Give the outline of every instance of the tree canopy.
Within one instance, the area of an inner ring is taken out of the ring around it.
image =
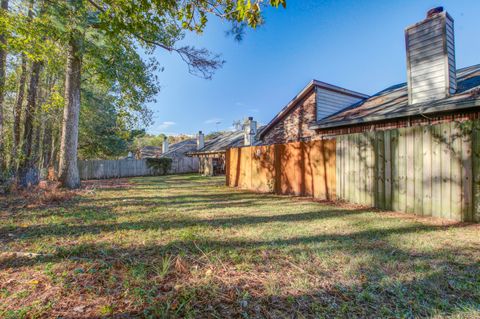
[[[247,27],[255,28],[263,23],[263,8],[286,6],[285,0],[108,0],[0,0],[0,136],[0,180],[4,181],[10,176],[37,176],[33,172],[49,167],[57,169],[64,187],[79,187],[76,158],[112,158],[126,153],[140,128],[148,126],[152,121],[152,112],[146,107],[160,91],[158,77],[163,67],[154,59],[156,50],[167,50],[185,62],[191,74],[208,79],[225,63],[220,55],[205,48],[199,48],[183,43],[187,32],[203,33],[210,18],[221,19],[231,22],[230,34],[239,39]],[[23,184],[37,182],[20,178]]]

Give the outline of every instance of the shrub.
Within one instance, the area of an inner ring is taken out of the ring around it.
[[[148,158],[147,161],[147,165],[150,169],[154,170],[155,174],[162,175],[166,175],[171,168],[172,164],[172,159],[170,158]]]

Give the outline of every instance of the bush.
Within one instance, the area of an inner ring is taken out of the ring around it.
[[[147,161],[147,165],[150,169],[154,170],[155,174],[162,175],[166,175],[171,168],[172,164],[172,159],[170,158],[148,158]]]

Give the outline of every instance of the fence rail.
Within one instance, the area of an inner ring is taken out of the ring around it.
[[[273,192],[279,194],[290,194],[314,197],[320,199],[329,200],[335,198],[335,148],[335,140],[326,141],[300,142],[276,145],[234,148],[228,150],[226,164],[227,185],[262,192]]]
[[[79,161],[78,164],[80,179],[84,180],[89,179],[102,179],[128,177],[145,176],[152,176],[162,174],[164,172],[156,172],[148,167],[146,159],[137,160],[133,159],[124,159],[120,160],[89,160]],[[198,172],[198,159],[194,158],[172,158],[172,166],[168,173],[173,174],[189,173]]]

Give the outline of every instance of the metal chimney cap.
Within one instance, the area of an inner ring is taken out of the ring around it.
[[[431,9],[427,12],[427,18],[429,18],[435,15],[443,12],[444,10],[445,9],[441,6],[438,6],[440,7],[436,7]]]

